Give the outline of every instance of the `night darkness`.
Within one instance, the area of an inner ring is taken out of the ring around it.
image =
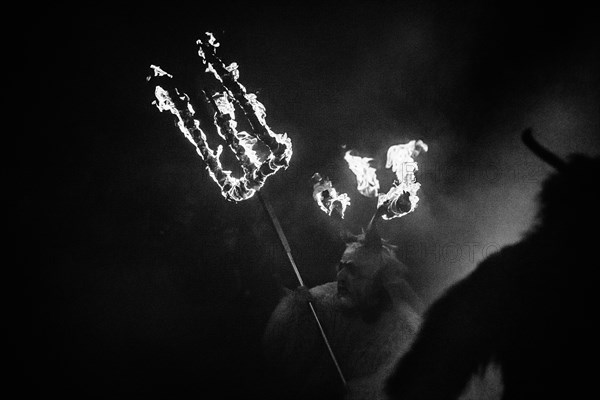
[[[170,114],[160,113],[152,103],[154,86],[145,81],[152,63],[174,74],[180,88],[192,97],[209,137],[217,137],[199,91],[212,80],[204,71],[194,42],[207,30],[216,35],[222,60],[240,64],[240,80],[266,107],[269,127],[292,138],[294,151],[290,167],[270,178],[262,191],[277,213],[307,286],[335,280],[335,265],[344,247],[328,217],[313,203],[311,177],[316,172],[329,176],[338,190],[352,196],[345,223],[357,234],[375,211],[375,200],[361,197],[343,156],[348,149],[377,160],[382,185],[391,183],[391,171],[384,171],[387,147],[413,139],[423,139],[430,149],[420,160],[421,202],[414,213],[384,223],[381,234],[399,247],[399,258],[409,266],[413,286],[428,304],[493,250],[518,240],[533,222],[539,185],[551,170],[521,145],[519,132],[531,126],[539,140],[562,157],[575,151],[597,156],[600,149],[600,75],[597,12],[576,2],[533,5],[523,2],[350,1],[333,4],[264,5],[260,2],[197,3],[191,8],[171,8],[159,3],[142,8],[101,6],[36,11],[26,48],[29,110],[14,167],[21,177],[17,204],[26,296],[31,299],[30,342],[20,360],[30,387],[44,397],[78,398],[199,398],[270,397],[274,384],[260,353],[260,339],[267,320],[279,298],[279,285],[297,287],[295,276],[257,198],[236,204],[225,201],[193,148],[176,127]]]

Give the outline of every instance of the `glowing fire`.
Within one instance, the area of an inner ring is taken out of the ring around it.
[[[221,189],[223,196],[229,200],[240,201],[252,197],[262,186],[267,178],[282,168],[287,168],[292,155],[292,140],[285,134],[274,133],[266,122],[266,113],[264,105],[259,102],[255,94],[248,93],[245,87],[238,82],[239,74],[238,66],[235,62],[227,66],[216,56],[216,49],[219,44],[211,33],[207,32],[205,40],[198,40],[199,49],[198,53],[206,67],[206,72],[211,72],[224,88],[224,92],[206,96],[215,111],[214,122],[220,135],[227,143],[235,155],[243,171],[243,176],[239,179],[231,176],[231,172],[223,170],[220,160],[222,145],[214,152],[208,145],[206,136],[200,127],[199,121],[194,118],[195,111],[189,101],[189,97],[175,88],[170,80],[172,76],[157,66],[152,65],[153,74],[147,80],[155,79],[160,82],[155,89],[155,104],[160,111],[168,111],[175,116],[178,127],[187,139],[196,146],[198,153],[205,162],[211,176]],[[242,110],[251,127],[251,132],[238,132],[235,117],[236,106]],[[268,156],[261,161],[253,148],[259,141],[264,143],[269,150]]]
[[[363,196],[370,197],[377,197],[380,186],[376,174],[376,169],[370,166],[370,162],[373,158],[362,157],[351,155],[351,151],[347,151],[344,157],[348,164],[351,171],[356,175],[357,185],[357,189]]]
[[[428,146],[421,140],[412,140],[407,143],[391,146],[387,153],[386,168],[390,168],[397,175],[392,186],[386,194],[379,194],[380,185],[376,175],[376,169],[370,166],[371,158],[354,156],[348,150],[344,157],[348,164],[351,171],[356,175],[357,183],[357,189],[364,197],[378,197],[377,208],[386,205],[386,210],[381,217],[387,220],[403,216],[413,211],[416,207],[419,200],[417,195],[420,185],[416,180],[415,174],[418,169],[418,165],[414,158],[422,152],[427,152]]]
[[[415,174],[418,169],[418,165],[414,158],[422,152],[428,152],[428,147],[422,140],[412,140],[407,143],[391,146],[388,150],[387,155],[386,168],[391,168],[396,175],[396,179],[387,194],[379,194],[377,208],[387,203],[387,211],[381,218],[388,220],[394,218],[401,217],[415,210],[419,199],[417,193],[420,187],[420,183],[416,182],[416,176]]]
[[[315,173],[312,178],[314,183],[313,188],[313,197],[321,209],[330,216],[335,213],[341,218],[344,218],[344,214],[347,208],[350,204],[350,198],[346,193],[338,194],[335,188],[334,189],[330,180],[322,177],[319,173]]]

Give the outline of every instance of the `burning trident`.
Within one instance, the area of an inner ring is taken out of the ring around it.
[[[215,53],[219,44],[211,33],[206,32],[206,39],[197,41],[199,48],[198,53],[207,69],[221,84],[223,91],[211,95],[203,91],[205,99],[215,112],[214,119],[218,134],[223,138],[234,153],[243,171],[243,176],[239,178],[231,177],[231,171],[223,170],[220,158],[223,146],[218,146],[216,152],[208,145],[207,137],[200,127],[200,122],[194,118],[195,111],[190,103],[189,96],[179,91],[172,83],[172,75],[155,65],[150,66],[153,72],[148,79],[157,81],[154,103],[160,111],[167,111],[174,115],[177,125],[186,138],[196,147],[196,151],[205,162],[210,175],[220,188],[223,196],[228,200],[237,202],[249,199],[256,193],[261,203],[268,215],[291,265],[301,286],[305,285],[294,260],[288,241],[271,206],[259,192],[268,177],[274,174],[281,168],[286,169],[292,156],[292,140],[285,134],[274,133],[266,122],[266,114],[264,105],[258,101],[256,95],[248,92],[244,86],[238,82],[239,74],[237,62],[227,66]],[[344,386],[346,382],[311,300],[308,303],[333,362]],[[238,131],[235,116],[236,106],[241,109],[251,128],[250,132]],[[262,160],[254,150],[259,141],[269,149],[269,155]]]
[[[222,145],[214,152],[208,145],[206,136],[200,127],[199,121],[194,118],[195,112],[186,93],[179,93],[170,80],[172,76],[157,66],[152,65],[153,75],[148,78],[158,80],[155,90],[156,101],[154,102],[160,111],[170,111],[176,118],[178,127],[189,141],[196,146],[198,153],[206,163],[211,176],[221,189],[223,196],[228,200],[241,201],[252,197],[263,185],[266,179],[281,168],[287,168],[292,154],[292,140],[285,134],[275,134],[266,123],[265,106],[258,101],[255,94],[248,93],[243,85],[238,82],[239,74],[237,64],[233,63],[227,66],[216,56],[215,48],[219,46],[212,34],[207,33],[207,41],[198,40],[199,49],[198,53],[207,67],[222,84],[224,91],[207,98],[215,109],[215,122],[220,136],[226,141],[238,160],[244,172],[243,177],[239,179],[231,176],[231,172],[223,170],[220,160]],[[251,127],[251,133],[237,131],[234,103],[241,108]],[[253,148],[260,140],[270,151],[269,156],[261,162]]]

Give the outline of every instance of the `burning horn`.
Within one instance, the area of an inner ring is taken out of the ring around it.
[[[528,128],[522,132],[522,140],[525,145],[536,155],[545,162],[560,171],[565,169],[566,165],[565,161],[541,145],[533,136],[531,128]]]

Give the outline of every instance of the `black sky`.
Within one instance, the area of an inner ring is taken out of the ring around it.
[[[490,251],[517,240],[534,218],[537,187],[550,170],[520,146],[519,132],[531,125],[541,141],[563,157],[572,152],[599,154],[599,64],[597,12],[581,3],[387,1],[345,3],[274,5],[258,2],[198,3],[190,8],[170,8],[165,5],[71,7],[32,10],[31,27],[24,45],[28,106],[14,170],[21,176],[17,206],[27,283],[24,291],[32,302],[32,345],[22,359],[34,390],[64,398],[196,398],[216,387],[225,399],[243,393],[268,396],[271,383],[258,350],[261,331],[278,297],[278,281],[291,288],[297,284],[257,199],[233,205],[224,200],[193,149],[168,116],[152,106],[153,87],[146,82],[150,64],[158,64],[175,76],[203,114],[198,91],[210,82],[196,53],[195,40],[205,31],[213,32],[221,44],[219,55],[226,61],[240,64],[240,81],[266,105],[269,126],[292,137],[294,153],[289,169],[269,179],[263,191],[278,214],[308,286],[334,280],[333,266],[343,248],[325,214],[313,204],[310,177],[317,171],[332,178],[335,186],[353,198],[346,222],[355,233],[369,221],[375,201],[360,197],[342,155],[348,149],[376,159],[385,182],[385,152],[390,145],[421,137],[431,148],[421,160],[421,201],[415,213],[386,223],[382,230],[410,268],[412,282],[428,303],[452,282],[470,271]],[[214,134],[207,120],[202,127]]]

